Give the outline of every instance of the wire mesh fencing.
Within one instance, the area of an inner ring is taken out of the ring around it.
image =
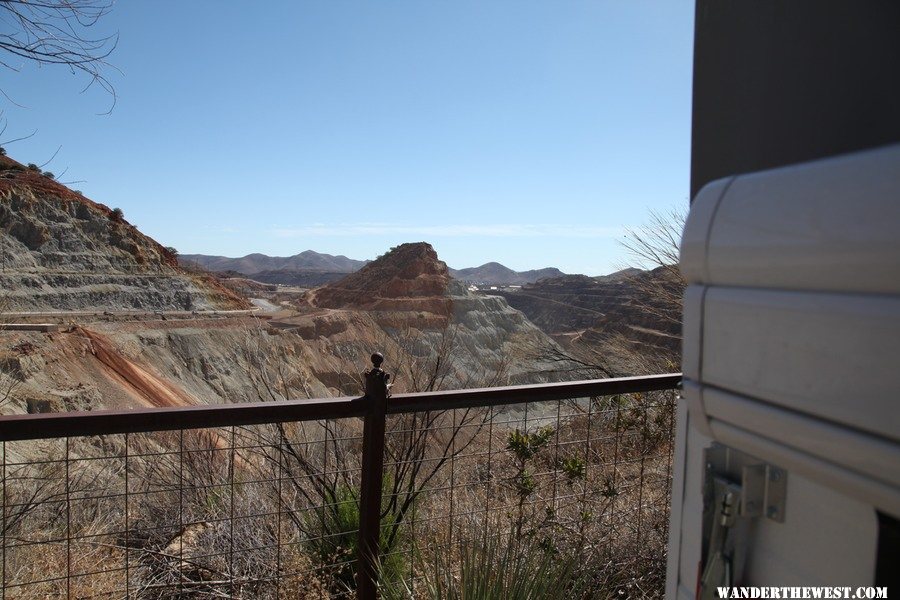
[[[21,441],[2,442],[2,592],[4,598],[111,598],[230,597],[251,598],[336,597],[349,596],[355,575],[355,553],[357,499],[351,492],[359,479],[359,468],[336,457],[356,456],[362,429],[354,419]]]
[[[251,405],[147,410],[106,416],[101,412],[47,419],[43,414],[0,418],[0,495],[2,519],[0,598],[337,598],[357,596],[361,574],[360,524],[366,501],[360,498],[364,444],[364,419],[372,418],[365,398]],[[458,577],[466,565],[460,549],[480,539],[517,540],[515,551],[576,560],[581,595],[592,597],[621,590],[632,596],[661,593],[671,476],[675,392],[666,390],[511,403],[518,399],[542,396],[533,386],[519,386],[496,403],[497,390],[473,392],[456,409],[457,398],[438,394],[408,395],[385,420],[385,434],[378,440],[384,460],[378,516],[378,574],[383,590],[399,590],[408,597],[422,597],[437,569]],[[663,382],[627,384],[632,387],[673,387],[677,375]]]
[[[466,559],[459,550],[494,537],[495,550],[504,551],[512,543],[517,553],[551,555],[573,562],[583,595],[590,597],[662,596],[672,471],[675,392],[659,391],[645,393],[398,415],[389,416],[382,516],[382,577],[402,580],[399,587],[408,595],[421,594],[434,575],[434,562],[440,561],[443,569],[459,569]]]

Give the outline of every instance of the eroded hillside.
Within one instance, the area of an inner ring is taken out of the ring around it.
[[[679,362],[681,346],[681,307],[682,283],[676,272],[666,266],[651,271],[627,270],[606,277],[592,277],[573,275],[547,279],[523,286],[520,290],[498,290],[489,292],[503,297],[510,305],[524,313],[528,319],[561,344],[567,351],[580,360],[599,365],[618,374],[631,374],[645,370],[674,369]]]
[[[396,390],[408,391],[558,380],[567,377],[559,364],[538,359],[536,349],[556,344],[502,299],[471,295],[463,285],[451,279],[447,268],[427,243],[404,244],[343,279],[313,290],[291,304],[254,301],[274,308],[268,311],[216,312],[207,309],[249,308],[251,296],[266,293],[265,286],[235,286],[230,290],[202,274],[181,270],[171,252],[127,223],[117,211],[91,201],[39,173],[3,157],[0,184],[0,241],[3,253],[3,307],[0,311],[0,405],[5,413],[156,407],[360,394],[360,375],[373,351],[384,352],[388,368],[396,374]],[[50,323],[48,330],[11,330],[11,324]],[[41,311],[32,316],[21,311]]]
[[[0,311],[122,309],[164,310],[229,309],[248,307],[245,301],[217,284],[214,279],[188,274],[179,268],[174,254],[127,222],[121,212],[90,200],[48,177],[5,156],[0,156],[0,304]]]

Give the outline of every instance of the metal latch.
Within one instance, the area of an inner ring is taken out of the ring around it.
[[[742,547],[748,534],[747,527],[742,525],[754,518],[764,518],[780,523],[784,522],[787,478],[786,471],[743,453],[719,444],[713,444],[706,452],[706,470],[704,500],[703,539],[703,560],[698,592],[699,599],[714,598],[715,589],[720,586],[732,586],[740,571],[739,565],[744,553]]]
[[[730,586],[734,580],[734,551],[731,533],[736,522],[741,504],[741,487],[717,476],[712,483],[714,491],[712,505],[708,510],[712,517],[706,552],[706,558],[700,582],[699,597],[703,600],[715,598],[714,590],[719,586],[725,585]]]

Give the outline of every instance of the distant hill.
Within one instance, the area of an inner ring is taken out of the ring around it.
[[[557,268],[547,268],[518,272],[496,262],[490,262],[478,267],[474,267],[457,270],[450,269],[451,276],[457,279],[471,283],[477,283],[495,285],[522,285],[536,282],[542,279],[566,275]]]
[[[304,272],[349,273],[353,272],[365,265],[368,261],[354,260],[342,255],[336,256],[319,253],[311,250],[307,250],[296,255],[285,257],[273,257],[258,253],[250,254],[242,257],[236,258],[198,254],[187,254],[179,256],[179,262],[197,264],[209,271],[233,271],[247,275],[265,272]]]
[[[604,276],[598,276],[591,278],[597,282],[612,282],[624,280],[635,277],[641,274],[642,270],[637,268],[629,267]]]
[[[290,257],[274,257],[256,253],[237,258],[199,254],[185,254],[179,256],[179,263],[186,265],[196,264],[209,271],[216,272],[236,272],[264,282],[313,287],[338,279],[344,274],[356,272],[371,261],[355,260],[342,255],[336,256],[308,250]],[[522,285],[536,282],[542,279],[566,275],[556,267],[517,272],[497,262],[490,262],[480,266],[461,269],[449,269],[450,277],[469,283],[492,285]]]

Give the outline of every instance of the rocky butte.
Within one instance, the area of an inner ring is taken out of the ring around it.
[[[300,314],[284,321],[296,324],[302,335],[310,336],[314,325],[323,321],[342,324],[363,318],[367,321],[365,332],[375,332],[374,344],[387,348],[387,356],[402,356],[401,365],[416,365],[425,372],[417,376],[410,372],[406,383],[416,389],[439,387],[464,387],[475,385],[553,381],[566,378],[566,366],[542,359],[543,349],[559,346],[502,298],[471,293],[464,284],[452,278],[446,265],[428,243],[420,242],[400,245],[345,278],[309,292],[297,302],[296,308]],[[420,385],[423,377],[427,381],[436,380],[428,385]]]

